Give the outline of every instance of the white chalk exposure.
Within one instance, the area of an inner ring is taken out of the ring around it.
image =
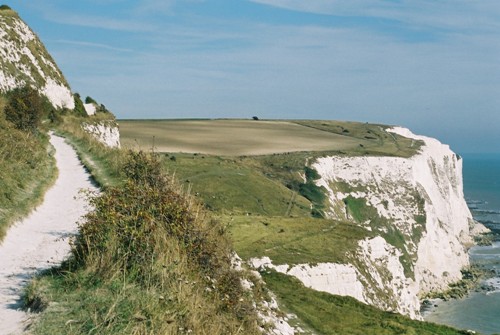
[[[120,136],[119,129],[117,125],[114,121],[102,121],[95,124],[82,123],[82,127],[86,132],[90,134],[99,141],[109,147],[114,148],[120,148]]]
[[[288,322],[289,317],[296,318],[293,314],[285,316],[281,316],[280,310],[276,299],[272,293],[270,293],[271,298],[271,302],[264,301],[260,301],[257,310],[258,318],[267,325],[272,325],[267,329],[262,328],[263,334],[274,335],[293,335],[300,331],[291,326]],[[242,260],[236,253],[234,253],[231,260],[232,266],[236,271],[243,271]],[[246,279],[243,279],[241,283],[243,288],[250,292],[254,284]],[[255,276],[261,281],[263,280],[258,272],[254,271]]]
[[[408,129],[394,128],[388,131],[410,138],[423,141],[424,145],[419,153],[410,158],[390,157],[328,157],[320,158],[312,165],[322,177],[316,183],[328,190],[331,206],[328,213],[330,217],[352,220],[343,200],[350,198],[365,199],[367,205],[375,208],[379,216],[402,233],[405,238],[406,251],[417,258],[410,266],[414,274],[414,279],[406,277],[403,267],[399,259],[402,251],[389,244],[381,237],[360,241],[358,253],[369,272],[369,278],[358,275],[359,284],[364,288],[361,300],[359,292],[350,289],[353,283],[346,287],[343,281],[338,281],[334,290],[338,292],[354,292],[350,295],[358,299],[388,310],[394,310],[419,319],[419,305],[418,296],[434,290],[441,290],[446,288],[448,284],[461,278],[460,270],[469,264],[469,259],[464,245],[471,243],[470,229],[474,222],[464,199],[462,180],[462,161],[445,145],[434,139],[412,134]],[[372,226],[369,220],[360,224],[370,230],[377,229],[383,234],[389,228]],[[395,305],[377,298],[377,292],[385,291],[386,295],[393,299]],[[310,286],[323,290],[324,282],[318,282]],[[347,184],[350,191],[341,190],[339,184]],[[330,267],[333,273],[341,268]],[[334,277],[334,273],[326,275]],[[309,275],[299,275],[305,278]]]
[[[289,325],[288,321],[288,317],[278,316],[279,309],[278,304],[274,296],[273,297],[271,293],[271,302],[262,301],[263,305],[261,309],[258,313],[260,319],[266,323],[273,326],[264,333],[271,335],[292,335],[297,334],[297,329]]]
[[[41,94],[44,94],[55,107],[74,109],[74,99],[68,87],[63,84],[64,80],[62,75],[53,61],[42,53],[34,55],[28,46],[31,44],[36,44],[41,45],[36,36],[26,24],[20,19],[15,17],[11,17],[12,22],[10,24],[4,17],[0,17],[0,57],[2,61],[0,68],[0,91],[8,91],[21,86],[28,84],[38,89]],[[11,69],[15,69],[14,73]]]
[[[96,112],[96,107],[94,103],[87,103],[89,104],[84,104],[84,107],[87,114],[88,115],[90,116],[95,114]]]
[[[363,295],[363,286],[359,280],[358,281],[359,274],[356,268],[349,264],[320,263],[314,266],[310,266],[309,264],[302,264],[294,266],[291,269],[283,273],[296,277],[307,287],[313,288],[317,290],[343,296],[351,296],[365,303],[365,299]]]
[[[69,88],[61,84],[56,83],[53,79],[47,78],[46,84],[40,93],[44,94],[55,107],[63,108],[74,109],[75,105],[73,96]]]
[[[366,302],[384,310],[391,310],[414,318],[419,319],[420,302],[418,296],[419,288],[414,280],[405,276],[404,269],[400,261],[401,251],[386,242],[384,238],[379,236],[372,239],[366,239],[359,242],[359,246],[358,257],[363,260],[365,267],[370,277],[360,276],[361,280],[365,283],[363,294]],[[380,299],[381,294],[390,298]]]
[[[255,258],[250,259],[249,263],[256,269],[273,269],[278,272],[296,277],[307,287],[320,291],[342,296],[350,296],[362,302],[374,305],[382,309],[396,311],[414,318],[420,318],[418,312],[420,304],[417,295],[419,287],[405,277],[403,268],[399,260],[400,253],[397,249],[390,245],[381,237],[359,241],[357,257],[363,260],[364,268],[371,274],[369,279],[364,274],[352,264],[324,263],[319,263],[313,266],[309,264],[301,264],[291,267],[287,265],[274,265],[269,257]],[[390,293],[392,298],[388,301],[379,298],[379,292]],[[392,304],[392,302],[399,297],[403,301],[399,304]]]
[[[349,264],[323,263],[319,263],[314,266],[307,264],[301,264],[291,267],[288,265],[274,265],[269,257],[266,256],[261,258],[251,258],[249,262],[251,266],[257,269],[272,269],[278,272],[296,277],[307,287],[337,295],[346,296],[352,296],[360,301],[365,302],[363,294],[364,290],[362,283],[358,279],[360,275],[358,270],[353,266]]]

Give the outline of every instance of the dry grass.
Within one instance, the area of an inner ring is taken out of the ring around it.
[[[184,192],[176,182],[162,172],[160,163],[155,156],[101,148],[99,154],[106,158],[106,152],[118,155],[117,164],[109,164],[108,169],[120,169],[120,173],[111,174],[124,179],[124,183],[115,181],[116,187],[108,186],[107,191],[92,199],[94,210],[86,216],[80,228],[80,234],[75,241],[72,257],[62,268],[54,270],[36,280],[27,290],[26,301],[28,306],[48,306],[32,330],[39,334],[258,334],[255,312],[249,299],[240,284],[241,275],[231,268],[232,249],[223,225],[212,219],[195,198]],[[74,141],[85,150],[95,148],[84,141]],[[98,161],[97,151],[85,153]],[[98,166],[95,174],[99,175],[102,167]]]
[[[40,134],[36,135],[17,130],[10,122],[6,121],[3,113],[4,101],[0,96],[0,242],[3,238],[9,226],[26,215],[42,201],[46,189],[54,182],[56,174],[55,160],[48,150],[48,136]]]
[[[259,155],[278,153],[302,151],[317,151],[348,150],[356,148],[361,144],[369,144],[368,140],[348,137],[316,129],[285,121],[218,120],[148,120],[142,121],[119,120],[122,145],[127,148],[150,150],[154,147],[157,152],[172,152],[201,153],[226,156]]]

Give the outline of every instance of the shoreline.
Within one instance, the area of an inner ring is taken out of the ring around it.
[[[477,245],[471,248],[469,252],[472,264],[483,269],[486,276],[479,277],[477,282],[466,295],[460,297],[447,300],[441,298],[425,299],[422,301],[421,314],[425,321],[449,325],[458,328],[471,329],[485,335],[497,333],[498,329],[497,314],[494,313],[500,308],[500,274],[497,268],[495,268],[495,260],[498,261],[500,254],[500,241],[496,240],[490,246],[483,246]]]

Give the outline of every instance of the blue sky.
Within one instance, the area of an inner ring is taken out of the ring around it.
[[[39,35],[66,76],[73,90],[102,102],[120,118],[191,118],[244,117],[348,120],[403,125],[417,133],[436,137],[459,152],[500,152],[500,0],[365,0],[84,0],[78,1],[48,0],[44,1],[14,1],[8,2]]]

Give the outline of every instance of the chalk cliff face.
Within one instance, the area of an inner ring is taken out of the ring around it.
[[[369,237],[358,241],[358,249],[349,256],[347,264],[322,263],[313,265],[302,264],[291,267],[284,265],[272,265],[270,259],[252,260],[255,266],[271,267],[280,272],[295,276],[308,287],[338,295],[347,295],[385,310],[395,311],[419,319],[420,298],[427,293],[446,289],[448,285],[461,279],[461,269],[470,264],[466,247],[472,243],[470,231],[475,223],[464,199],[462,180],[462,160],[445,145],[434,139],[415,135],[405,128],[394,128],[386,130],[415,140],[415,144],[423,143],[418,153],[411,158],[362,156],[358,157],[333,156],[318,158],[310,165],[322,177],[315,182],[326,189],[330,205],[326,213],[329,218],[348,221],[367,229]]]
[[[393,310],[418,318],[419,304],[418,297],[432,291],[445,289],[449,283],[462,279],[460,269],[470,264],[465,245],[471,243],[470,230],[475,223],[464,199],[462,179],[462,160],[447,147],[433,138],[413,135],[408,129],[394,128],[387,131],[424,142],[419,153],[410,158],[388,157],[326,157],[317,159],[312,165],[322,177],[316,184],[327,189],[330,201],[329,217],[353,221],[376,233],[377,237],[359,242],[358,257],[361,263],[356,266],[359,271],[358,279],[364,286],[363,298],[366,302],[388,310]],[[363,266],[368,271],[360,271]],[[388,299],[380,299],[381,294]]]
[[[108,121],[102,121],[95,123],[83,123],[82,127],[84,131],[91,135],[100,142],[109,147],[114,148],[120,148],[120,135],[118,125],[113,119]]]
[[[0,12],[0,91],[5,92],[24,85],[30,85],[35,88],[42,94],[46,96],[55,107],[74,109],[74,100],[67,83],[63,75],[41,42],[35,34],[18,16],[15,12],[9,9],[2,9]]]

